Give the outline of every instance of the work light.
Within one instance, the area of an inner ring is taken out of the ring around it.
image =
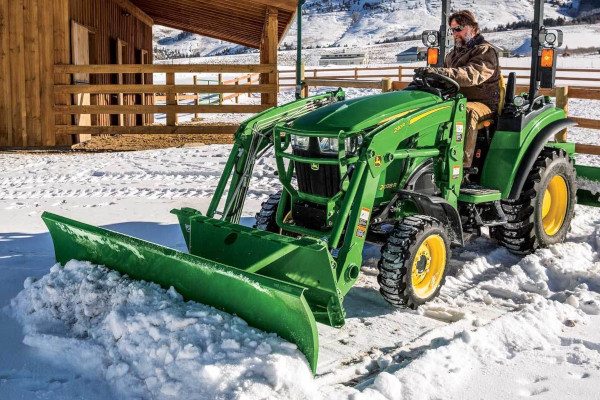
[[[423,44],[429,48],[434,47],[438,47],[439,45],[439,32],[434,30],[427,30],[422,33],[422,40]]]

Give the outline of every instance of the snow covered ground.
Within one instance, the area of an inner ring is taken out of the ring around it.
[[[153,284],[133,281],[89,263],[73,261],[64,266],[55,265],[51,239],[39,215],[46,210],[184,251],[186,247],[175,217],[168,212],[171,208],[191,207],[206,211],[231,146],[215,145],[122,153],[82,154],[0,154],[0,365],[0,398],[13,399],[201,398],[230,399],[294,398],[361,399],[444,399],[597,398],[600,369],[600,210],[578,205],[568,241],[520,259],[483,235],[453,251],[449,276],[439,298],[416,311],[392,308],[380,296],[376,279],[379,247],[367,246],[360,279],[344,300],[348,318],[341,330],[319,324],[320,353],[317,376],[313,379],[303,355],[292,345],[268,333],[251,328],[243,320],[197,303],[184,302],[175,291],[166,291]],[[242,223],[250,226],[262,200],[279,187],[271,157],[266,157],[256,166]],[[570,111],[573,115],[600,120],[600,110],[593,102],[572,101]],[[570,130],[571,138],[599,144],[598,131]],[[365,95],[368,91],[349,91],[349,96]],[[291,93],[282,93],[281,101],[291,98]],[[600,164],[589,156],[584,162]]]

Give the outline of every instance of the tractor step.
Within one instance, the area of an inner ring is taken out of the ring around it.
[[[475,204],[492,202],[497,201],[501,199],[501,192],[497,190],[473,184],[472,184],[461,187],[461,188],[458,200],[462,202]]]

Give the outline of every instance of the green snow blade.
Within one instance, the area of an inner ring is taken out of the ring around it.
[[[578,183],[581,187],[581,180],[590,181],[594,186],[598,186],[600,189],[600,168],[596,167],[576,165],[575,167],[578,179]],[[585,185],[577,190],[577,203],[589,206],[600,207],[600,193],[595,190],[587,190]]]
[[[318,351],[318,337],[315,320],[304,296],[305,288],[275,279],[251,273],[211,260],[165,247],[156,244],[45,212],[42,217],[52,236],[57,261],[63,264],[73,259],[87,261],[113,269],[134,279],[154,282],[167,289],[172,286],[187,300],[193,300],[239,316],[252,326],[268,332],[274,332],[283,338],[297,345],[300,351],[305,354],[314,374],[316,370]]]

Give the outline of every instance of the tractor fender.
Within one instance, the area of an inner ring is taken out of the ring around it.
[[[445,199],[440,197],[428,195],[408,190],[400,190],[398,193],[400,199],[410,199],[415,204],[420,215],[426,215],[437,219],[447,228],[451,241],[453,245],[462,246],[464,245],[462,226],[460,216],[457,209]]]
[[[570,126],[577,125],[577,123],[571,119],[565,118],[550,123],[540,130],[533,140],[522,159],[513,182],[509,196],[510,199],[517,199],[520,195],[529,173],[533,166],[537,158],[550,138],[552,137],[562,130]]]

